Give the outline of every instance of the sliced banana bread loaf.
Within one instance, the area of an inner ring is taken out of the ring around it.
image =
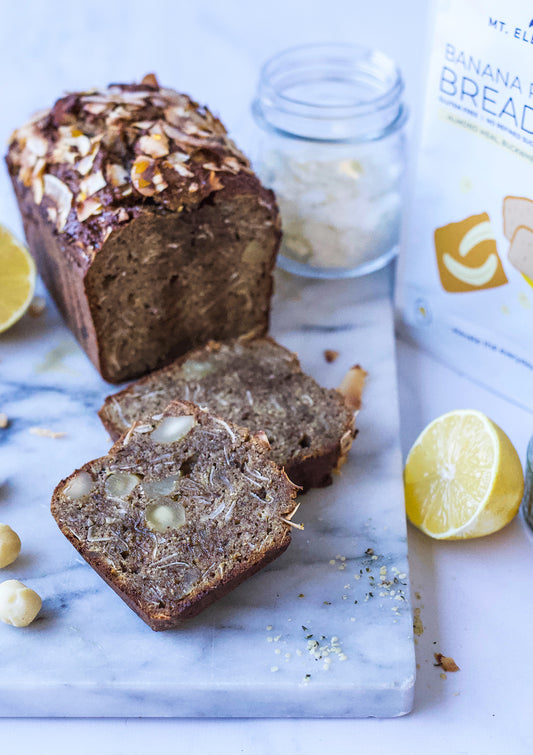
[[[229,423],[187,402],[173,402],[157,420],[136,422],[112,448],[108,456],[89,462],[57,486],[52,499],[52,512],[61,530],[85,559],[144,621],[155,631],[177,626],[181,620],[195,615],[212,602],[225,594],[283,552],[290,542],[291,517],[294,510],[295,487],[271,459],[269,447],[264,435],[250,435],[247,430]]]
[[[163,369],[153,373],[106,399],[98,415],[114,439],[126,431],[136,419],[157,415],[175,398],[194,401],[226,419],[249,428],[251,432],[265,431],[270,444],[274,461],[284,468],[291,480],[304,489],[322,486],[330,482],[332,469],[343,461],[352,443],[355,432],[354,414],[338,391],[323,388],[312,378],[302,372],[297,356],[268,338],[240,339],[225,343],[211,343],[190,353]]]
[[[262,187],[243,154],[236,148],[218,119],[187,96],[159,86],[154,76],[148,76],[138,85],[115,84],[105,89],[68,94],[13,133],[6,159],[22,215],[27,241],[43,278],[67,322],[106,381],[119,382],[139,376],[212,339],[224,339],[251,332],[261,334],[267,332],[272,284],[272,272],[281,234],[274,194]]]

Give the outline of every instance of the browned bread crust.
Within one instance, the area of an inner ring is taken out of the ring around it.
[[[155,631],[170,628],[195,615],[281,554],[290,543],[291,516],[294,511],[295,487],[270,458],[268,444],[262,435],[252,436],[244,429],[226,422],[187,402],[173,402],[156,421],[138,422],[114,444],[108,456],[89,462],[60,483],[54,491],[51,508],[60,529],[83,557],[128,605]],[[166,440],[156,439],[168,418],[183,418],[193,424],[182,438]],[[153,488],[157,486],[171,484],[169,489]]]
[[[323,388],[312,378],[302,372],[298,357],[269,337],[253,339],[237,339],[224,343],[214,342],[194,350],[166,367],[141,379],[119,392],[108,397],[99,412],[100,418],[114,440],[123,434],[136,419],[157,414],[173,399],[191,399],[228,420],[247,427],[253,432],[264,431],[269,439],[274,461],[284,468],[290,479],[304,490],[325,485],[331,482],[331,471],[344,461],[355,435],[354,414],[338,391]]]
[[[68,94],[13,134],[6,159],[23,218],[27,240],[43,278],[71,329],[104,377],[114,383],[146,373],[211,338],[222,339],[245,333],[265,333],[268,327],[273,270],[280,237],[280,224],[274,194],[262,187],[242,153],[233,144],[219,120],[185,95],[158,86],[153,76],[136,85],[111,85],[108,89]]]

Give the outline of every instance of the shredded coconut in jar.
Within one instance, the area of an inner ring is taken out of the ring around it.
[[[290,157],[283,150],[271,150],[263,159],[263,175],[276,194],[281,211],[283,234],[282,255],[315,267],[353,268],[377,258],[391,250],[398,241],[401,219],[401,188],[402,162],[391,158],[391,154],[365,154],[363,149],[357,159],[351,156],[345,145],[339,151],[330,145],[321,149],[309,144],[304,152]]]
[[[408,115],[402,97],[404,88],[401,72],[392,60],[381,52],[358,45],[317,44],[295,47],[273,56],[262,68],[252,111],[261,130],[257,144],[258,171],[265,184],[274,190],[280,207],[283,233],[280,266],[294,273],[319,277],[342,277],[367,273],[384,266],[395,255],[400,233],[402,196],[401,181],[406,158],[404,126]]]

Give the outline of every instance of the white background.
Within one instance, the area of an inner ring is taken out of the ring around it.
[[[0,753],[10,753],[135,755],[146,751],[175,753],[302,753],[337,752],[463,754],[507,752],[511,755],[533,752],[531,637],[533,633],[533,542],[520,518],[494,537],[463,543],[438,543],[409,528],[410,569],[414,608],[419,608],[424,629],[416,646],[418,673],[414,712],[408,717],[390,720],[0,720]],[[156,71],[162,83],[189,93],[218,113],[246,151],[253,134],[249,108],[261,61],[285,47],[306,42],[331,41],[357,42],[380,48],[396,59],[404,71],[412,114],[411,125],[417,122],[424,74],[427,4],[422,0],[328,0],[269,0],[268,4],[250,0],[204,0],[200,2],[77,2],[0,0],[0,50],[2,58],[0,136],[3,141],[31,112],[54,101],[61,91],[141,78],[148,71]],[[450,409],[466,407],[483,410],[507,431],[524,460],[527,441],[533,430],[533,416],[470,382],[401,341],[398,348],[403,454],[429,420]],[[14,202],[3,179],[0,197],[0,220],[21,231]],[[434,651],[453,656],[462,670],[443,679],[434,663]]]

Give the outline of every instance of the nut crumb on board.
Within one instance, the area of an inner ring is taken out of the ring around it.
[[[338,390],[344,397],[346,404],[355,412],[361,408],[362,400],[362,395],[366,377],[368,373],[359,365],[354,365],[346,374],[340,384]]]
[[[329,363],[331,363],[335,361],[339,356],[339,352],[335,350],[327,349],[325,351],[324,349],[324,354],[325,360]]]
[[[424,631],[423,623],[420,617],[420,608],[414,608],[413,624],[414,634],[418,636],[422,635]]]
[[[28,431],[32,434],[42,437],[52,438],[54,439],[63,437],[67,434],[64,432],[58,432],[45,428],[37,427],[33,427]]]
[[[7,415],[4,413],[0,413],[0,429],[4,429],[8,427],[9,421]]]
[[[35,296],[32,301],[28,309],[28,313],[32,318],[36,318],[40,317],[43,313],[46,307],[46,302],[44,297],[39,296]]]
[[[443,671],[448,672],[456,672],[460,670],[460,668],[455,662],[453,658],[445,656],[441,653],[434,653],[434,655],[436,662],[435,666],[442,667]]]

